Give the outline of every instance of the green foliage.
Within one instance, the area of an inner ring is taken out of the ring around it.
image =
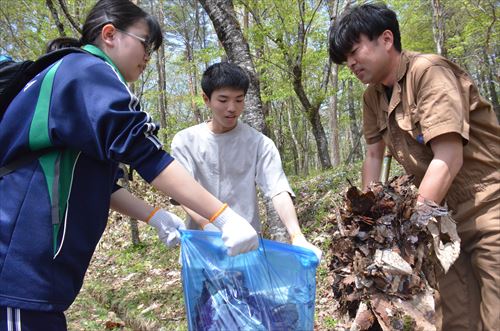
[[[124,330],[187,330],[182,289],[178,260],[179,248],[169,249],[158,239],[154,228],[140,224],[141,245],[134,246],[130,243],[128,225],[117,213],[111,213],[109,223],[94,256],[79,297],[67,314],[69,329],[86,331],[103,330],[107,321],[122,322],[127,326]],[[346,178],[354,179],[360,168],[360,163],[349,166],[342,166],[326,172],[318,172],[305,178],[291,176],[291,184],[297,196],[295,203],[298,211],[302,229],[311,240],[331,226],[331,215],[336,203],[340,200],[347,184]],[[138,180],[131,183],[131,188],[135,195],[139,196],[153,204],[163,206],[166,200],[162,195],[149,189],[143,181]],[[331,293],[330,272],[326,263],[322,263],[318,268],[317,279],[317,293],[323,293]],[[316,323],[319,330],[332,329],[338,321],[331,315],[318,317],[322,311],[316,308]],[[326,255],[331,238],[321,244]],[[319,302],[323,297],[318,294],[316,306],[320,308]],[[327,301],[326,306],[332,308],[333,304]]]
[[[335,329],[338,323],[337,320],[332,317],[326,317],[325,320],[325,325],[326,329],[331,330]]]
[[[359,178],[361,163],[351,165],[342,165],[328,171],[316,173],[304,178],[293,176],[290,177],[290,181],[296,195],[295,203],[297,207],[297,214],[301,224],[306,225],[305,234],[310,230],[316,231],[322,231],[334,225],[329,221],[334,216],[330,213],[335,210],[342,197],[342,191],[350,181],[354,185],[360,185]]]
[[[299,2],[267,0],[257,1],[239,0],[234,2],[239,21],[243,22],[244,11],[248,13],[248,26],[244,31],[259,75],[262,101],[270,108],[266,120],[270,129],[270,135],[278,145],[288,173],[307,173],[318,166],[315,142],[303,108],[294,91],[292,65],[301,55],[303,72],[302,83],[311,103],[321,102],[321,120],[330,141],[332,133],[329,127],[329,96],[337,95],[337,117],[341,159],[345,159],[352,148],[352,112],[348,112],[353,107],[358,127],[361,127],[361,99],[364,88],[345,66],[340,66],[337,89],[333,90],[330,85],[326,92],[320,89],[323,69],[327,61],[329,16],[326,4],[316,0],[304,2],[304,9],[301,17]],[[224,51],[215,34],[210,20],[197,1],[164,0],[153,0],[139,3],[147,10],[157,15],[162,8],[165,43],[166,94],[167,109],[166,116],[167,126],[162,129],[160,136],[167,143],[177,131],[194,123],[193,102],[202,112],[203,120],[211,116],[203,106],[199,85],[200,75],[208,65],[223,58]],[[440,2],[445,11],[446,35],[445,46],[448,56],[466,68],[477,79],[481,79],[480,86],[484,90],[488,73],[496,77],[499,31],[498,27],[499,7],[489,0],[468,1],[444,0]],[[0,52],[9,54],[17,59],[34,58],[42,54],[47,41],[59,36],[54,20],[44,0],[23,1],[4,0],[0,14]],[[387,4],[397,12],[401,28],[403,48],[424,52],[433,52],[435,48],[432,27],[432,7],[430,1],[422,0],[413,1],[391,0]],[[158,103],[160,94],[156,66],[156,55],[154,55],[142,82],[144,86],[142,97],[143,108],[158,122],[160,118]],[[94,4],[95,0],[67,0],[68,9],[75,20],[82,23],[89,8]],[[63,13],[57,1],[53,1],[66,35],[78,37]],[[302,16],[306,24],[305,45],[298,43],[298,25]],[[196,95],[192,95],[189,84],[190,76],[196,88]],[[299,145],[294,146],[294,135]],[[491,63],[486,63],[485,55],[489,58]],[[347,86],[349,81],[353,82],[352,87]]]
[[[2,28],[0,31],[1,51],[9,54],[18,59],[31,58],[35,58],[42,54],[44,50],[45,41],[54,35],[50,28],[54,29],[56,26],[50,26],[46,18],[50,15],[43,1],[39,0],[30,2],[29,4],[25,1],[6,0],[2,2],[2,9],[0,19],[0,24]],[[31,14],[26,16],[27,12],[32,13],[37,12],[40,16]]]
[[[400,0],[394,0],[396,1],[391,1],[387,4],[398,14],[398,19],[400,23],[401,39],[403,49],[411,50],[426,53],[430,53],[435,52],[435,46],[432,29],[432,9],[429,1],[425,0],[410,1]]]
[[[279,149],[285,170],[289,176],[297,196],[296,201],[298,215],[308,236],[312,236],[333,225],[331,212],[340,199],[348,177],[355,185],[359,185],[361,164],[342,165],[327,172],[318,172],[319,164],[311,128],[294,91],[292,65],[302,55],[303,85],[310,100],[323,102],[320,113],[329,140],[333,134],[326,124],[329,120],[329,96],[337,95],[337,117],[342,161],[346,159],[352,147],[351,116],[349,110],[353,107],[358,126],[361,127],[362,93],[366,87],[358,81],[345,65],[339,67],[337,89],[328,88],[326,93],[320,89],[323,69],[327,61],[327,33],[329,22],[326,3],[315,0],[305,2],[303,16],[305,22],[311,21],[305,37],[305,45],[298,44],[297,29],[301,16],[298,5],[302,1],[268,0],[234,0],[239,21],[243,23],[243,11],[249,12],[249,26],[244,31],[259,76],[262,100],[269,107],[266,122],[272,137]],[[178,270],[177,259],[178,250],[167,250],[148,227],[141,230],[145,244],[134,248],[128,244],[126,227],[119,232],[116,224],[111,224],[98,250],[106,253],[96,259],[85,281],[86,287],[76,305],[82,307],[80,316],[73,310],[71,315],[82,322],[82,330],[102,330],[109,310],[115,310],[133,320],[141,320],[170,329],[186,330],[180,280],[169,287],[164,286],[165,272]],[[197,1],[173,0],[140,1],[142,7],[156,15],[162,9],[165,41],[164,45],[166,77],[166,126],[161,128],[159,135],[168,151],[173,134],[195,123],[192,102],[201,110],[203,118],[211,116],[203,105],[199,85],[200,75],[208,65],[223,58],[225,53],[213,30],[212,24]],[[463,1],[457,0],[441,0],[445,12],[446,34],[445,46],[449,57],[467,69],[485,86],[487,73],[497,78],[493,83],[498,86],[497,75],[500,7],[492,0]],[[17,59],[35,58],[43,53],[46,42],[59,36],[55,22],[44,0],[3,0],[0,12],[0,53],[7,53]],[[429,0],[391,0],[386,3],[397,12],[400,22],[403,48],[423,52],[435,52],[435,46],[432,28],[432,8]],[[155,53],[141,81],[135,86],[143,86],[142,99],[143,109],[151,113],[155,121],[160,122],[158,73]],[[81,24],[94,0],[66,0],[71,16]],[[67,36],[79,37],[69,23],[57,1],[53,1]],[[338,322],[332,317],[327,317],[322,327],[333,330]],[[328,274],[324,266],[319,266],[318,275],[320,282],[326,281]],[[190,76],[197,87],[197,95],[191,95],[189,83]],[[403,169],[394,162],[392,175],[402,173]],[[330,239],[326,238],[322,245],[327,248]],[[162,306],[147,310],[158,302]],[[101,305],[92,305],[96,297]],[[484,55],[490,59],[491,65],[484,60]]]
[[[114,221],[108,226],[95,255],[86,279],[82,295],[75,303],[76,307],[67,314],[70,325],[81,324],[76,322],[93,315],[93,321],[78,326],[85,330],[103,330],[105,322],[109,319],[109,311],[113,311],[128,325],[133,329],[158,329],[162,327],[168,330],[187,330],[178,261],[179,249],[168,249],[157,237],[156,231],[150,227],[140,226],[141,240],[142,244],[134,246],[129,243],[128,236],[128,224]],[[87,309],[86,313],[76,311],[79,306]],[[112,213],[111,218],[116,220],[117,215]]]

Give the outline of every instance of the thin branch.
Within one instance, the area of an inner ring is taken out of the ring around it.
[[[46,4],[54,20],[60,36],[66,36],[64,29],[64,26],[60,20],[59,17],[58,13],[52,1],[53,0],[46,0]]]
[[[9,30],[10,33],[13,40],[17,45],[18,43],[18,49],[23,49],[23,45],[24,47],[25,48],[30,49],[25,39],[21,39],[17,38],[17,34],[12,28],[13,24],[10,22],[9,17],[4,11],[1,5],[0,7],[0,12],[5,19],[7,23]]]
[[[73,28],[81,34],[82,32],[82,30],[79,23],[76,22],[71,15],[68,10],[65,0],[58,0],[60,6],[63,12],[68,20],[71,24]]]

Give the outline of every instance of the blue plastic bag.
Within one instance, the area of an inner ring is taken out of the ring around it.
[[[312,251],[287,244],[261,239],[258,250],[232,257],[227,255],[220,233],[194,230],[181,231],[182,273],[184,294],[189,330],[217,331],[222,330],[270,330],[274,331],[313,330],[316,281],[315,277],[318,259]]]

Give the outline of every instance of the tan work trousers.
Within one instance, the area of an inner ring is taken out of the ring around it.
[[[477,194],[475,200],[462,202],[456,209],[454,217],[458,222],[457,226],[461,241],[461,252],[458,259],[446,274],[439,281],[440,301],[438,305],[438,319],[442,318],[442,331],[500,331],[500,196],[498,186]]]

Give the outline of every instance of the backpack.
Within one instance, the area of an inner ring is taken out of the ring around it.
[[[65,56],[72,53],[81,53],[90,54],[83,49],[74,47],[67,47],[46,54],[34,61],[28,60],[18,62],[14,61],[8,56],[0,56],[0,122],[9,105],[15,97],[24,87],[28,83],[38,74]],[[27,164],[50,151],[54,148],[46,148],[26,155],[0,168],[0,178],[20,167]]]

